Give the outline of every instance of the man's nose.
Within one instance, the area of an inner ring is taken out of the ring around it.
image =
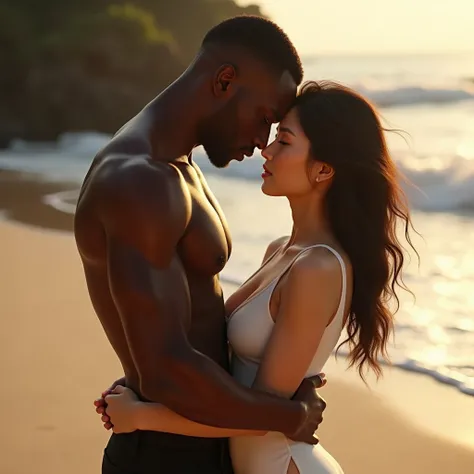
[[[271,130],[271,125],[269,124],[265,126],[264,130],[262,130],[258,137],[257,136],[254,142],[255,146],[261,150],[262,150],[267,146]]]
[[[260,150],[262,150],[265,146],[265,145],[262,138],[256,138],[254,141],[253,145]]]

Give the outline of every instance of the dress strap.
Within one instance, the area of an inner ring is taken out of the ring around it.
[[[295,255],[295,256],[287,265],[283,270],[278,277],[275,278],[272,282],[273,287],[269,299],[270,304],[271,295],[278,283],[281,279],[291,268],[297,259],[303,254],[312,249],[320,247],[324,248],[331,252],[335,256],[339,262],[341,267],[342,282],[340,300],[336,314],[331,323],[336,319],[340,312],[344,315],[344,310],[346,301],[347,285],[347,281],[346,266],[344,261],[340,253],[330,246],[325,244],[317,244],[310,246],[303,249]]]

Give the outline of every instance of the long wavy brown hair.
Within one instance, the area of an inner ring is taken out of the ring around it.
[[[402,270],[405,259],[405,251],[397,235],[398,224],[402,224],[406,241],[418,256],[409,233],[413,228],[406,199],[400,187],[401,178],[388,150],[381,121],[375,108],[363,97],[351,89],[333,82],[307,82],[302,87],[296,100],[295,106],[302,127],[311,144],[311,158],[327,163],[334,169],[333,181],[326,195],[326,211],[333,233],[351,261],[354,281],[353,294],[347,326],[348,337],[340,346],[348,342],[350,349],[349,357],[351,366],[356,365],[362,378],[366,367],[373,369],[377,376],[382,374],[380,359],[388,360],[386,346],[393,329],[394,313],[399,309],[399,300],[396,289],[408,289],[403,281]],[[388,306],[393,299],[396,305],[393,311]]]

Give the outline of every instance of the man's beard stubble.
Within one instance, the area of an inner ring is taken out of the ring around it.
[[[232,158],[229,155],[229,150],[227,149],[219,148],[211,145],[211,146],[203,144],[204,151],[205,151],[211,164],[218,168],[224,168],[228,166]]]
[[[238,153],[238,150],[232,150],[232,146],[238,131],[238,96],[234,96],[223,108],[212,117],[208,123],[204,125],[201,143],[211,163],[218,168],[224,168],[228,166],[230,162],[234,157],[233,155]]]

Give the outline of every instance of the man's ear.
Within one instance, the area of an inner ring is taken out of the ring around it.
[[[232,91],[232,86],[237,77],[237,73],[236,69],[233,65],[229,64],[222,64],[216,72],[213,82],[213,92],[216,97],[220,97]]]

